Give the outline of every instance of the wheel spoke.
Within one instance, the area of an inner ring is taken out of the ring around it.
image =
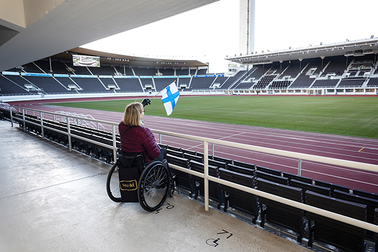
[[[140,181],[140,185],[138,193],[139,200],[141,205],[145,210],[149,211],[153,211],[160,207],[164,202],[167,196],[169,184],[168,186],[169,179],[168,174],[168,169],[164,166],[157,162],[145,168],[144,172],[142,174]]]

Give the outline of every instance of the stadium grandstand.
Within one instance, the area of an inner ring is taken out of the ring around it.
[[[11,68],[1,72],[0,84],[2,100],[12,99],[16,96],[22,96],[27,99],[32,99],[38,96],[59,98],[73,96],[82,97],[89,94],[94,95],[109,96],[129,94],[142,95],[159,93],[169,82],[175,81],[180,91],[189,94],[193,93],[198,94],[258,94],[281,95],[331,95],[335,94],[360,95],[377,95],[378,81],[377,56],[378,48],[378,39],[371,38],[356,41],[309,47],[300,49],[261,53],[231,57],[226,57],[230,62],[229,71],[224,73],[208,73],[209,64],[194,60],[180,60],[147,58],[124,55],[111,54],[82,48],[75,48],[49,57]],[[100,67],[76,66],[72,63],[74,55],[98,57],[100,62]],[[233,62],[242,65],[244,69],[232,68]]]
[[[356,170],[373,181],[366,182],[370,188],[375,188],[377,141],[311,134],[241,126],[144,116],[148,125],[168,152],[167,160],[175,174],[176,196],[168,199],[160,209],[148,214],[137,204],[115,204],[106,197],[105,182],[108,171],[116,161],[121,138],[117,128],[122,113],[92,111],[94,115],[83,115],[90,110],[56,111],[56,106],[40,104],[44,101],[89,98],[93,100],[132,97],[153,97],[171,83],[175,82],[182,95],[303,95],[378,95],[378,72],[377,65],[378,39],[374,37],[353,41],[278,51],[234,55],[225,57],[230,62],[228,72],[209,73],[209,64],[198,60],[153,58],[116,54],[92,50],[76,46],[125,30],[131,29],[214,2],[210,0],[182,1],[155,1],[76,1],[59,0],[52,6],[37,0],[40,9],[46,9],[47,14],[30,15],[22,22],[0,14],[0,73],[0,142],[1,161],[0,168],[0,210],[2,214],[0,251],[150,251],[211,251],[215,249],[245,251],[378,251],[378,195],[376,191],[363,190],[353,187],[358,179],[352,176],[346,179],[349,185],[319,179],[321,169],[354,174]],[[315,155],[300,150],[304,147],[288,146],[299,140],[305,148],[332,149]],[[254,138],[268,146],[258,146],[248,143]],[[338,173],[332,171],[329,177],[342,182]],[[309,174],[309,167],[314,168],[311,176],[304,176],[301,172]],[[351,145],[355,156],[347,157]],[[225,141],[238,135],[244,139]],[[365,147],[371,151],[367,154],[362,151]],[[338,158],[333,158],[332,153],[337,152]],[[25,9],[35,9],[26,4]],[[279,142],[270,145],[270,140]]]

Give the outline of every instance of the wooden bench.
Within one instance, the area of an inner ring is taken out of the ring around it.
[[[321,216],[311,212],[307,212],[307,217],[309,221],[310,229],[309,240],[308,244],[311,248],[314,240],[326,243],[351,252],[361,251],[361,252],[365,251],[366,245],[364,240],[366,231],[363,229],[341,222],[325,217]],[[334,198],[329,196],[322,195],[308,190],[305,194],[306,200],[306,204],[340,214],[363,221],[366,221],[366,216],[367,206],[362,204],[352,202]]]
[[[259,195],[258,200],[260,204],[261,212],[261,218],[262,222],[259,224],[264,228],[265,221],[270,222],[289,229],[294,231],[298,233],[297,240],[299,242],[301,242],[303,237],[304,231],[305,222],[304,217],[303,210],[294,207],[261,197]],[[259,190],[282,197],[296,201],[301,202],[303,198],[302,193],[302,189],[280,184],[260,178],[257,178],[256,183],[258,191]],[[263,207],[264,204],[265,210]]]

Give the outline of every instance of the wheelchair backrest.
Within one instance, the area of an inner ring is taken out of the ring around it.
[[[118,162],[119,168],[127,169],[128,168],[134,167],[138,167],[139,172],[143,171],[145,165],[144,161],[145,159],[144,154],[143,152],[139,153],[128,153],[121,151],[118,156]]]

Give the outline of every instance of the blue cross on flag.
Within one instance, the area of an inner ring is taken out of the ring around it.
[[[162,96],[162,101],[165,107],[166,112],[168,116],[171,114],[174,108],[177,103],[180,94],[175,84],[175,82],[172,83],[160,92]]]

